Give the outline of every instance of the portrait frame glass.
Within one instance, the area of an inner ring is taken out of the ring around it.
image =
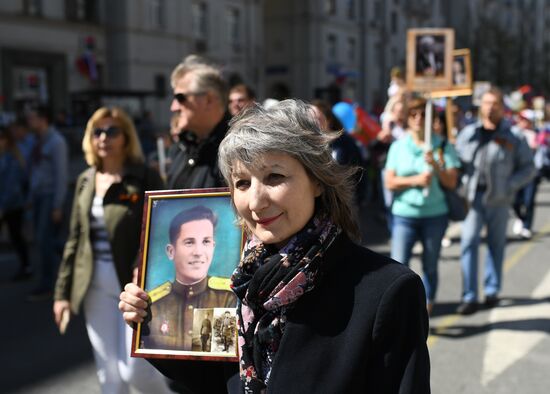
[[[470,49],[465,48],[463,49],[455,49],[453,52],[453,58],[452,63],[453,67],[452,74],[452,85],[451,89],[432,92],[430,96],[434,98],[447,97],[469,96],[473,94],[473,82]]]
[[[414,92],[429,93],[442,90],[449,90],[452,86],[452,61],[455,37],[453,29],[445,28],[416,28],[407,30],[407,60],[406,62],[407,88]]]
[[[145,321],[136,325],[133,334],[131,352],[132,357],[181,359],[238,362],[236,297],[229,287],[231,274],[240,261],[245,235],[233,208],[228,188],[170,191],[154,191],[145,193],[137,284],[149,294],[149,305]]]

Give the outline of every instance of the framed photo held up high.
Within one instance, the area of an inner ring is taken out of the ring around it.
[[[450,97],[467,96],[472,95],[473,91],[472,87],[473,83],[470,50],[466,48],[464,49],[457,49],[453,51],[452,70],[452,84],[451,89],[432,92],[430,96],[434,98],[443,97]]]
[[[231,274],[239,262],[245,236],[232,207],[228,188],[192,190],[146,192],[143,218],[138,283],[149,295],[148,315],[145,321],[137,325],[132,342],[132,356],[154,358],[196,359],[218,361],[237,361],[236,297],[229,287]]]
[[[446,28],[417,28],[407,30],[407,88],[414,92],[428,93],[439,90],[446,90],[451,88],[452,84],[452,63],[454,44],[454,30]]]

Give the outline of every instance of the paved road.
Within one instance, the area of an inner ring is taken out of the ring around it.
[[[460,225],[454,224],[450,230],[454,242],[452,246],[443,250],[440,266],[440,287],[432,319],[429,343],[432,366],[431,381],[433,393],[456,394],[501,394],[516,393],[541,394],[549,392],[550,382],[550,182],[542,185],[537,197],[537,207],[533,239],[525,242],[510,234],[504,267],[504,281],[501,306],[490,310],[484,309],[471,316],[465,317],[453,314],[461,296],[461,275],[458,243],[460,235]],[[374,249],[384,253],[389,252],[389,245],[375,245]],[[415,271],[421,272],[417,257],[411,266]],[[480,262],[484,259],[485,248],[480,250]]]
[[[484,310],[465,318],[452,313],[458,304],[461,282],[457,242],[461,228],[456,224],[449,230],[455,241],[451,247],[444,249],[440,265],[440,290],[431,323],[431,334],[429,341],[432,364],[432,392],[449,394],[468,393],[547,393],[550,383],[550,183],[545,183],[539,192],[535,226],[536,237],[529,241],[521,241],[511,236],[507,251],[502,306],[491,310]],[[1,349],[0,354],[0,393],[99,393],[90,346],[87,340],[82,318],[74,319],[67,334],[62,337],[57,333],[51,317],[51,302],[27,303],[23,297],[32,288],[33,282],[14,284],[7,280],[15,273],[16,265],[14,255],[4,246],[0,246],[0,295],[4,301],[1,311],[4,324],[0,326]],[[383,253],[389,253],[389,243],[383,241],[384,228],[377,228],[376,220],[366,224],[378,243],[369,246]],[[416,259],[412,264],[413,269],[420,270]]]

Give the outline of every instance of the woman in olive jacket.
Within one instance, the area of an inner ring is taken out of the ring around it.
[[[123,284],[131,281],[139,247],[144,191],[163,189],[163,183],[157,172],[145,166],[135,127],[130,119],[122,109],[104,107],[97,110],[88,121],[82,145],[86,160],[90,167],[81,174],[77,181],[71,217],[69,238],[66,244],[55,290],[54,313],[56,322],[63,332],[69,313],[78,314],[82,304],[85,314],[87,331],[94,351],[98,376],[103,393],[120,392],[129,392],[130,383],[147,392],[169,392],[160,374],[143,360],[129,358],[131,333],[118,313],[117,299]]]

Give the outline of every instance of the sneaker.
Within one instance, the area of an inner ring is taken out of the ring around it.
[[[523,222],[519,219],[515,219],[512,229],[513,234],[517,235],[521,235],[520,234],[523,228]]]
[[[464,315],[470,315],[476,312],[478,308],[478,304],[475,302],[463,302],[457,307],[456,312],[457,314]]]
[[[488,295],[485,297],[485,301],[484,303],[487,308],[492,308],[499,305],[499,300],[498,295],[494,294],[496,295]]]
[[[519,234],[521,238],[526,239],[530,239],[532,238],[532,234],[531,230],[530,230],[526,228],[522,228]]]
[[[33,302],[44,301],[53,299],[52,298],[52,291],[48,290],[40,289],[36,289],[38,290],[35,290],[29,294],[26,297],[28,301]]]

